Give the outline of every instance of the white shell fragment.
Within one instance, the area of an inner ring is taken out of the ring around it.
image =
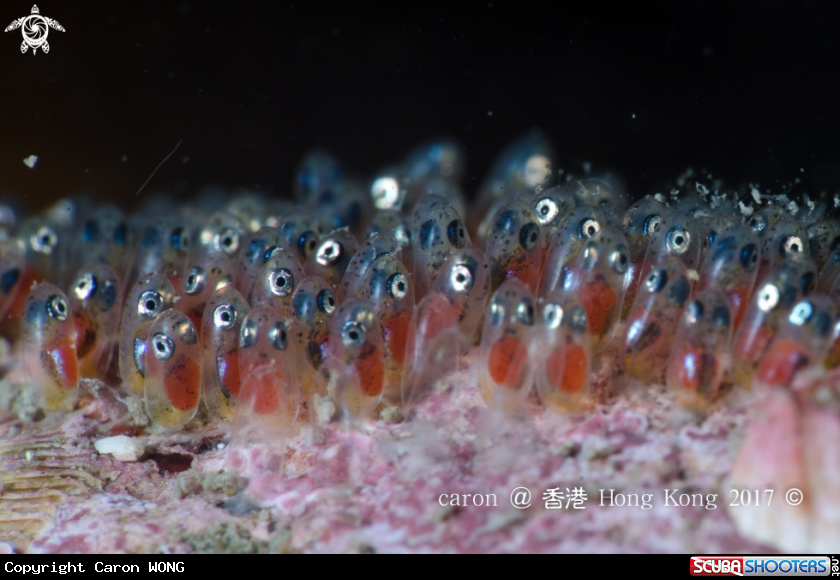
[[[130,437],[123,435],[119,435],[98,440],[94,444],[95,449],[102,455],[109,454],[119,461],[126,462],[136,462],[142,457],[145,452],[146,448],[145,442],[140,439]]]

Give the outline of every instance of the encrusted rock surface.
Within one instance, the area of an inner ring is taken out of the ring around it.
[[[485,407],[467,369],[449,378],[451,391],[433,394],[401,422],[372,421],[357,425],[332,424],[312,430],[303,427],[287,438],[254,440],[196,420],[186,432],[166,435],[138,425],[126,408],[99,385],[85,383],[88,391],[70,416],[29,423],[7,414],[0,425],[0,549],[33,552],[371,552],[737,552],[772,551],[772,546],[752,542],[740,535],[726,507],[729,497],[724,486],[745,431],[747,408],[730,400],[717,403],[702,417],[679,412],[666,392],[632,387],[578,417],[563,417],[538,411],[520,419],[497,415]],[[129,463],[95,451],[95,441],[121,435],[138,439],[145,453]],[[585,509],[546,509],[542,496],[547,488],[578,488],[586,493]],[[599,507],[601,489],[624,493],[652,493],[651,507]],[[664,506],[666,488],[692,494],[718,494],[714,508]],[[495,494],[497,507],[441,505],[441,494]],[[522,485],[532,491],[532,507],[519,510],[510,505],[511,490]]]

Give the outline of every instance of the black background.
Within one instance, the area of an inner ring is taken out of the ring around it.
[[[577,168],[582,160],[623,175],[633,195],[651,193],[689,166],[706,169],[733,187],[751,181],[778,192],[797,176],[810,194],[840,191],[837,94],[840,3],[833,1],[700,1],[604,4],[492,2],[432,4],[425,2],[362,3],[149,1],[97,2],[39,1],[40,14],[59,20],[67,32],[49,32],[50,54],[20,54],[20,30],[0,35],[0,191],[12,192],[33,208],[83,187],[130,207],[138,201],[137,190],[179,141],[181,145],[141,194],[164,188],[174,194],[189,193],[206,184],[238,185],[289,193],[296,164],[315,145],[333,151],[351,173],[366,175],[398,160],[414,145],[437,136],[454,136],[469,156],[465,189],[474,192],[500,148],[532,127],[541,126],[556,143],[560,167]],[[0,27],[30,12],[32,0],[3,0]],[[21,160],[34,153],[41,159],[31,170]]]

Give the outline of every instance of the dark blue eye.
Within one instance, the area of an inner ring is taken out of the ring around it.
[[[120,245],[126,245],[127,229],[126,224],[122,223],[115,228],[113,236],[116,243]]]
[[[338,194],[333,188],[322,191],[318,197],[318,204],[329,205],[335,204],[338,200]]]
[[[183,228],[179,227],[172,231],[171,238],[171,244],[173,249],[177,251],[182,251],[187,249],[189,244]]]
[[[681,308],[690,295],[690,286],[685,278],[679,278],[673,282],[670,289],[670,298]]]
[[[755,267],[758,259],[758,252],[756,244],[751,243],[744,246],[741,250],[741,254],[740,261],[743,268],[750,271]]]
[[[160,230],[155,226],[148,226],[143,232],[141,240],[141,247],[146,248],[157,246],[161,243],[162,236]]]
[[[246,257],[251,264],[257,264],[258,259],[261,257],[266,258],[266,252],[267,240],[258,238],[253,240],[252,240],[246,253]]]
[[[493,233],[511,236],[519,234],[519,222],[517,212],[511,209],[504,212],[499,215],[496,221]]]
[[[0,289],[4,294],[8,294],[17,282],[20,276],[20,271],[18,268],[14,268],[3,273],[0,277]]]
[[[529,252],[536,248],[539,237],[539,226],[535,223],[531,222],[524,225],[521,229],[519,234],[520,244],[522,248]]]
[[[83,241],[88,242],[99,242],[100,233],[99,226],[97,222],[93,220],[88,220],[85,225],[83,230],[82,237]]]
[[[714,308],[712,312],[712,319],[713,323],[719,326],[728,327],[730,323],[730,316],[729,307],[720,305]]]
[[[827,312],[819,311],[816,315],[813,323],[816,330],[820,336],[828,337],[831,332],[833,325],[832,317]]]
[[[441,236],[437,221],[430,219],[422,224],[419,230],[419,244],[422,249],[427,250],[441,243]]]
[[[713,258],[714,261],[724,261],[728,262],[733,260],[735,258],[737,251],[737,240],[733,237],[728,237],[721,240],[714,249]]]
[[[314,250],[318,242],[318,237],[316,233],[312,231],[306,231],[300,236],[298,244],[299,253],[305,258]]]
[[[265,263],[269,261],[274,253],[276,251],[281,249],[280,246],[274,245],[269,247],[264,251],[263,258],[263,263]]]
[[[107,311],[111,309],[116,301],[117,296],[116,287],[110,283],[106,283],[102,289],[100,293],[101,306],[103,310]]]
[[[465,236],[466,238],[465,228],[461,220],[455,219],[450,222],[447,228],[448,237],[451,244],[460,249],[465,243]]]
[[[712,246],[717,238],[718,234],[715,230],[709,228],[708,233],[708,240],[709,246]]]
[[[801,276],[800,281],[800,290],[803,296],[807,296],[812,292],[814,285],[815,276],[813,272],[806,272]]]

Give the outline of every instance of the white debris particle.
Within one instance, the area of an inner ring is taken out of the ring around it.
[[[493,114],[493,112],[491,111],[489,111],[487,112],[488,116],[492,116]]]
[[[34,169],[36,164],[39,160],[38,156],[34,155],[30,155],[30,156],[24,159],[23,163],[31,169]]]
[[[751,191],[751,194],[756,203],[760,204],[761,202],[761,193],[754,186]]]
[[[835,193],[834,200],[834,206],[835,208],[840,207],[840,195],[836,194]]]
[[[664,196],[660,193],[656,193],[654,196],[655,200],[661,203],[665,203],[665,199]],[[835,198],[835,203],[836,205],[840,205],[840,201],[838,201],[838,198]]]
[[[800,169],[801,170],[799,171],[804,173],[804,168],[801,167]]]
[[[700,277],[698,271],[694,269],[688,269],[687,272],[687,276],[690,280],[695,281],[699,281]]]
[[[709,194],[709,190],[708,189],[705,185],[698,182],[695,182],[695,186],[696,190],[703,200],[705,201],[708,194]]]
[[[633,113],[632,116],[633,119],[637,118],[636,117],[635,113]]]
[[[25,457],[27,462],[31,462],[34,458],[34,452],[31,450],[27,450],[25,453]]]
[[[216,446],[217,450],[221,450],[225,448],[226,446],[226,444],[224,443],[218,443]]]
[[[799,209],[799,208],[798,204],[794,201],[792,200],[788,203],[787,207],[788,211],[794,216],[796,215]]]
[[[592,163],[590,162],[583,162],[582,166],[586,175],[588,175],[591,174],[592,167]]]
[[[747,217],[751,216],[754,212],[754,210],[751,205],[749,206],[745,205],[743,201],[739,201],[739,205],[742,215],[746,216]]]
[[[98,440],[94,444],[95,449],[102,455],[109,454],[113,456],[116,460],[124,462],[135,462],[139,460],[145,452],[146,446],[144,441],[123,435],[119,435]]]
[[[671,190],[670,194],[672,198],[676,198],[680,192],[680,190],[675,188]]]

